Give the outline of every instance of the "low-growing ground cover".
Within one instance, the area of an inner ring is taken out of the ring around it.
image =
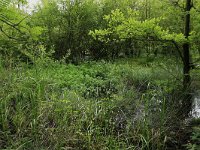
[[[179,63],[161,59],[152,61],[144,59],[124,59],[113,62],[98,61],[100,62],[86,62],[80,65],[64,64],[57,62],[39,63],[35,65],[29,66],[21,64],[13,68],[7,69],[1,68],[0,75],[1,73],[0,84],[1,88],[0,95],[0,147],[4,149],[104,149],[164,149],[167,147],[180,147],[183,141],[177,141],[175,138],[182,135],[174,132],[180,124],[180,113],[177,105],[182,98],[181,89],[181,80]]]

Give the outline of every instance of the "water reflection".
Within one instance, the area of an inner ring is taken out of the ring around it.
[[[195,118],[200,118],[200,91],[198,91],[196,95],[195,93],[193,105],[192,116]]]

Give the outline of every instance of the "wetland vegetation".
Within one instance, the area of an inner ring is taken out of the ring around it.
[[[199,113],[200,77],[200,14],[200,2],[196,0],[41,0],[31,12],[27,7],[29,2],[25,0],[0,0],[0,149],[35,150],[72,150],[185,150],[199,150],[200,140],[200,117]]]

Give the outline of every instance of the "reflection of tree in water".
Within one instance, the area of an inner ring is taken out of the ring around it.
[[[198,91],[196,95],[195,93],[193,104],[192,117],[196,118],[200,118],[200,91]]]

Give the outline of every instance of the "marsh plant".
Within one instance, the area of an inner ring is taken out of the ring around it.
[[[121,62],[112,63],[108,63],[104,61],[98,62],[87,62],[81,65],[76,66],[71,64],[61,64],[57,61],[46,66],[36,65],[29,67],[23,67],[19,66],[11,69],[1,71],[1,90],[0,94],[1,98],[0,105],[1,109],[0,126],[1,130],[0,135],[0,144],[1,148],[14,149],[92,149],[164,149],[168,141],[168,132],[170,128],[167,124],[172,114],[170,109],[173,98],[173,90],[179,83],[175,81],[173,77],[163,70],[163,73],[157,72],[159,66],[155,64],[150,67],[141,67],[137,61],[127,63],[122,60]],[[174,88],[167,88],[172,84]],[[132,69],[133,65],[135,69]]]

